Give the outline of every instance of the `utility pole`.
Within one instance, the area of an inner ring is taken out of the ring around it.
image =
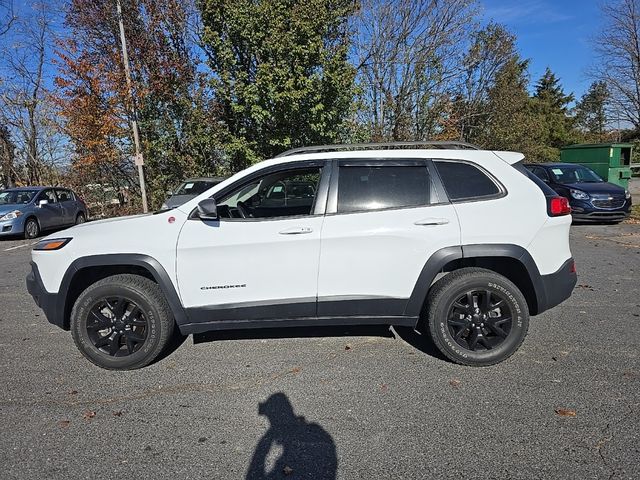
[[[122,12],[120,0],[116,0],[122,50],[123,61],[126,81],[131,103],[131,111],[132,115],[131,124],[133,133],[135,148],[135,164],[138,169],[139,180],[141,191],[143,210],[144,214],[148,212],[146,191],[143,166],[144,164],[140,143],[137,121],[137,115],[130,73],[129,61],[127,51],[126,39],[125,34],[122,16]]]

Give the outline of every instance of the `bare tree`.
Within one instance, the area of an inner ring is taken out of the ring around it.
[[[636,130],[640,131],[640,0],[622,0],[615,2],[603,3],[601,9],[605,23],[601,31],[594,40],[594,45],[597,56],[597,61],[592,73],[595,79],[605,82],[609,92],[609,103],[613,110],[611,118],[630,123]]]
[[[8,128],[16,148],[16,162],[23,166],[22,172],[17,165],[13,167],[28,184],[37,184],[43,181],[43,177],[59,159],[59,151],[51,148],[59,134],[54,124],[55,115],[49,99],[46,86],[48,62],[52,39],[52,22],[51,5],[41,3],[33,5],[33,13],[17,19],[12,44],[7,46],[0,51],[0,58],[3,64],[0,73],[0,121]]]
[[[374,140],[389,140],[422,139],[433,135],[440,115],[447,101],[447,85],[460,71],[466,40],[475,23],[475,0],[363,0],[360,12],[356,19],[355,55],[358,60],[358,79],[362,94],[361,121],[370,126]]]
[[[0,36],[7,34],[11,28],[12,24],[16,21],[17,17],[16,17],[12,0],[0,0]]]
[[[462,63],[462,73],[459,78],[459,82],[453,94],[455,104],[460,141],[475,141],[474,132],[482,124],[486,121],[487,111],[486,106],[490,89],[494,85],[498,72],[512,59],[517,55],[516,51],[515,36],[503,26],[495,23],[490,23],[474,34],[472,43]]]

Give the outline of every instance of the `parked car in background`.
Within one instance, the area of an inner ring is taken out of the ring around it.
[[[630,215],[632,201],[630,192],[619,186],[605,181],[592,170],[582,165],[563,163],[546,163],[544,164],[526,164],[525,167],[562,196],[568,199],[572,210],[573,219],[580,221],[609,222],[620,222]]]
[[[84,201],[71,190],[57,187],[21,187],[0,190],[0,236],[22,235],[26,238],[36,238],[42,231],[77,224],[84,223],[87,218],[87,209]]]
[[[170,194],[162,205],[161,209],[164,210],[174,208],[183,204],[189,200],[200,194],[223,181],[225,177],[201,177],[197,178],[191,178],[184,181],[174,192]]]

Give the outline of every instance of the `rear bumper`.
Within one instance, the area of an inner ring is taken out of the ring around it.
[[[49,322],[62,328],[68,330],[65,326],[62,311],[59,307],[58,302],[58,294],[47,292],[45,288],[36,264],[31,261],[31,271],[26,278],[26,283],[27,289],[34,301],[43,311],[46,317]]]
[[[577,274],[575,270],[575,263],[573,258],[569,258],[555,273],[540,276],[540,285],[541,289],[538,293],[538,307],[537,314],[541,313],[556,306],[569,298],[577,282]]]

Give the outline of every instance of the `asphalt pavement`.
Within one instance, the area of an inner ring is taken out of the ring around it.
[[[228,333],[196,343],[190,337],[168,357],[140,371],[109,372],[89,364],[76,349],[69,333],[50,325],[25,290],[31,241],[0,239],[0,478],[164,479],[321,478],[359,479],[520,478],[640,479],[640,225],[572,227],[571,242],[580,278],[572,297],[561,306],[532,319],[528,336],[519,351],[506,362],[487,368],[460,367],[441,358],[428,341],[406,329],[394,333],[385,328],[330,329],[309,332],[296,330],[251,332],[242,336]]]

